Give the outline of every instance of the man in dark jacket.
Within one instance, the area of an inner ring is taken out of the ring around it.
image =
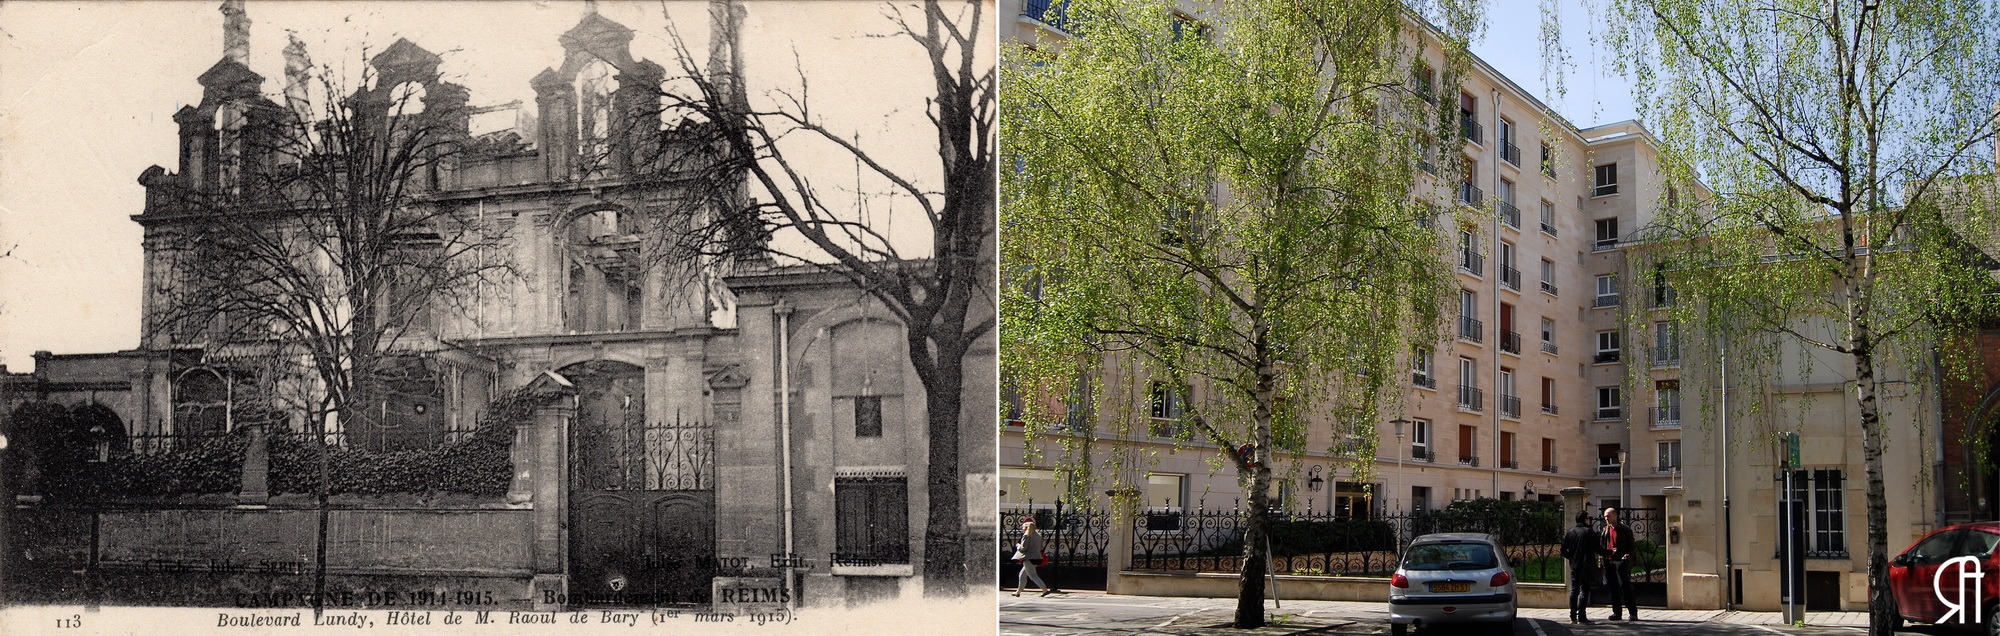
[[[1620,620],[1621,599],[1625,610],[1629,611],[1630,620],[1638,620],[1630,579],[1630,566],[1633,559],[1633,534],[1631,528],[1620,521],[1620,516],[1617,508],[1606,508],[1603,513],[1604,521],[1604,537],[1602,541],[1607,586],[1613,611],[1610,620]]]
[[[1579,511],[1576,517],[1576,526],[1567,533],[1562,542],[1562,556],[1569,562],[1571,570],[1569,600],[1571,623],[1589,623],[1586,613],[1590,600],[1590,588],[1598,578],[1597,561],[1601,554],[1602,547],[1597,534],[1590,524],[1590,514],[1586,511]]]

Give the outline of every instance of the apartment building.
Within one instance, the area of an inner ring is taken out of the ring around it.
[[[1658,182],[1654,142],[1634,121],[1579,129],[1482,60],[1474,59],[1457,88],[1433,86],[1439,97],[1459,104],[1462,170],[1439,167],[1451,162],[1423,161],[1415,196],[1457,202],[1435,225],[1453,251],[1460,306],[1440,341],[1411,351],[1404,403],[1384,406],[1386,422],[1377,424],[1377,454],[1358,480],[1354,458],[1340,455],[1354,440],[1335,440],[1330,420],[1313,425],[1306,454],[1278,465],[1280,494],[1288,507],[1353,514],[1432,509],[1466,498],[1555,500],[1563,487],[1588,486],[1594,504],[1656,506],[1679,464],[1680,424],[1674,329],[1662,323],[1657,334],[1624,334],[1630,312],[1671,297],[1671,292],[1635,293],[1622,250],[1631,231],[1645,225],[1667,189]],[[1097,427],[1090,445],[1045,434],[1030,444],[1017,422],[1003,423],[1001,445],[1002,507],[1045,506],[1063,492],[1100,492],[1114,484],[1138,488],[1147,508],[1229,507],[1243,496],[1231,470],[1210,467],[1217,450],[1200,443],[1177,448],[1167,436],[1187,397],[1158,382],[1128,381],[1130,364],[1106,359],[1098,372],[1114,395],[1070,400],[1073,406],[1117,413],[1072,412],[1071,421],[1148,419],[1139,426]],[[1029,46],[1060,47],[1067,41],[1067,4],[1062,0],[1002,0],[1002,32]],[[1444,62],[1437,32],[1412,20],[1412,34],[1422,34],[1421,63],[1412,65],[1414,82],[1430,85]],[[1073,488],[1055,457],[1089,452],[1093,483]],[[1633,364],[1643,369],[1644,382],[1627,381]],[[1201,20],[1200,5],[1187,4],[1187,19]]]

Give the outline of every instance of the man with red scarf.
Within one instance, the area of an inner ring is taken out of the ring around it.
[[[1630,566],[1633,554],[1633,535],[1630,527],[1621,522],[1617,508],[1605,508],[1603,512],[1604,526],[1604,571],[1612,613],[1610,620],[1616,621],[1621,620],[1620,601],[1633,622],[1638,619],[1630,578]]]

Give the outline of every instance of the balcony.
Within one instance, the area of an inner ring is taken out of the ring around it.
[[[1541,232],[1551,237],[1558,237],[1558,230],[1552,224],[1545,222],[1540,224]]]
[[[1499,466],[1504,469],[1519,469],[1519,462],[1511,459],[1502,459]]]
[[[1412,383],[1416,386],[1429,389],[1436,389],[1436,379],[1427,373],[1421,372],[1412,372]]]
[[[1620,295],[1615,294],[1601,295],[1594,297],[1593,304],[1593,308],[1600,308],[1616,306],[1620,304]]]
[[[1669,308],[1674,306],[1677,302],[1677,293],[1675,289],[1669,286],[1655,287],[1653,298],[1655,308]]]
[[[1651,421],[1650,428],[1654,430],[1669,430],[1681,428],[1681,410],[1679,405],[1656,407],[1651,410]]]
[[[1601,406],[1596,409],[1595,419],[1600,420],[1617,420],[1622,418],[1622,407],[1603,407]]]
[[[1483,144],[1483,126],[1475,120],[1473,114],[1461,111],[1461,133],[1464,139],[1476,144]]]
[[[1519,419],[1521,413],[1520,400],[1517,396],[1503,395],[1500,398],[1501,411],[1503,416]]]
[[[1652,360],[1651,367],[1658,369],[1679,367],[1681,364],[1681,359],[1677,351],[1659,351]]]
[[[1506,330],[1501,330],[1500,335],[1500,349],[1504,352],[1519,355],[1521,350],[1520,337],[1517,332]]]
[[[1026,0],[1023,15],[1059,31],[1066,31],[1069,19],[1068,12],[1069,0]]]
[[[1593,243],[1592,250],[1594,252],[1611,250],[1617,248],[1619,241],[1616,237],[1611,238],[1599,238]]]
[[[1519,291],[1520,285],[1520,271],[1510,266],[1502,265],[1500,269],[1501,283],[1506,287],[1515,291]]]
[[[1476,387],[1460,384],[1458,406],[1462,409],[1474,411],[1479,411],[1483,409],[1483,392]]]
[[[1558,465],[1551,463],[1544,463],[1542,467],[1542,472],[1553,473],[1558,472]]]
[[[1483,256],[1475,251],[1466,250],[1462,250],[1459,266],[1460,270],[1476,276],[1483,276],[1483,265],[1484,261]]]
[[[1461,454],[1458,459],[1458,463],[1462,466],[1477,467],[1479,466],[1479,459],[1477,455],[1465,455]]]
[[[1461,316],[1459,323],[1459,338],[1465,340],[1476,343],[1483,342],[1483,322],[1473,318],[1465,316]]]
[[[1496,206],[1500,214],[1502,221],[1508,226],[1518,230],[1520,226],[1520,210],[1513,203],[1502,200]]]
[[[1459,190],[1459,201],[1464,204],[1475,208],[1480,207],[1483,203],[1483,191],[1474,184],[1466,182],[1461,182]]]
[[[1596,475],[1612,475],[1619,474],[1621,466],[1614,461],[1608,463],[1602,462],[1596,467]]]
[[[1618,184],[1614,182],[1612,183],[1599,184],[1594,187],[1593,196],[1604,196],[1619,193]]]
[[[1593,357],[1593,364],[1601,364],[1616,363],[1621,360],[1621,352],[1618,350],[1610,350],[1608,351],[1598,351]]]
[[[1414,446],[1411,450],[1411,461],[1430,463],[1435,461],[1435,455],[1426,446]]]
[[[1559,414],[1559,410],[1557,405],[1552,403],[1545,403],[1540,406],[1542,412],[1546,414],[1555,415]]]
[[[1420,170],[1433,175],[1437,174],[1437,169],[1433,162],[1425,158],[1418,158],[1417,166]]]
[[[1540,344],[1543,352],[1553,355],[1558,354],[1558,346],[1553,341],[1545,340]]]
[[[1520,166],[1520,148],[1509,140],[1502,139],[1501,142],[1501,153],[1502,159],[1517,167]]]
[[[1666,466],[1656,466],[1653,470],[1653,474],[1658,475],[1669,475],[1674,473],[1679,470],[1679,466],[1668,465]]]
[[[1541,291],[1549,295],[1554,296],[1558,296],[1558,287],[1550,281],[1542,281],[1540,284]]]

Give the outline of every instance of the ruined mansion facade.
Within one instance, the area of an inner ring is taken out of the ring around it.
[[[928,482],[948,478],[964,487],[969,581],[990,581],[994,467],[970,460],[959,475],[929,475],[924,388],[910,366],[905,329],[893,313],[838,271],[734,255],[689,264],[651,257],[665,216],[692,198],[718,195],[657,174],[677,156],[714,155],[714,145],[676,140],[703,125],[660,113],[661,65],[631,55],[632,30],[590,10],[560,40],[565,56],[531,79],[536,103],[479,106],[469,90],[442,79],[439,56],[403,39],[371,58],[374,84],[353,99],[435,115],[451,150],[410,175],[417,203],[450,211],[487,244],[478,252],[491,272],[417,307],[381,348],[402,375],[348,416],[327,416],[320,434],[307,413],[269,395],[316,391],[308,375],[278,371],[291,343],[246,341],[226,314],[183,325],[174,309],[190,301],[183,241],[201,232],[213,195],[255,196],[249,175],[288,167],[258,136],[295,110],[296,77],[274,98],[247,64],[247,19],[239,2],[224,3],[225,55],[199,77],[202,99],[175,114],[180,134],[178,168],[144,171],[146,286],[141,344],[133,351],[37,356],[33,373],[0,374],[8,411],[61,409],[70,438],[86,440],[81,458],[132,475],[168,475],[60,495],[58,457],[26,458],[10,483],[9,588],[51,595],[92,587],[112,601],[171,604],[287,605],[311,590],[318,509],[301,445],[316,440],[338,451],[326,544],[330,589],[364,601],[402,590],[434,591],[445,605],[551,608],[608,605],[823,607],[859,604],[923,591]],[[986,431],[994,409],[991,334],[965,359],[964,431]],[[993,457],[992,435],[963,434],[960,457]],[[730,70],[734,43],[717,40],[709,68]],[[512,118],[513,125],[475,133],[474,118]],[[173,585],[190,572],[208,573],[212,585]]]

